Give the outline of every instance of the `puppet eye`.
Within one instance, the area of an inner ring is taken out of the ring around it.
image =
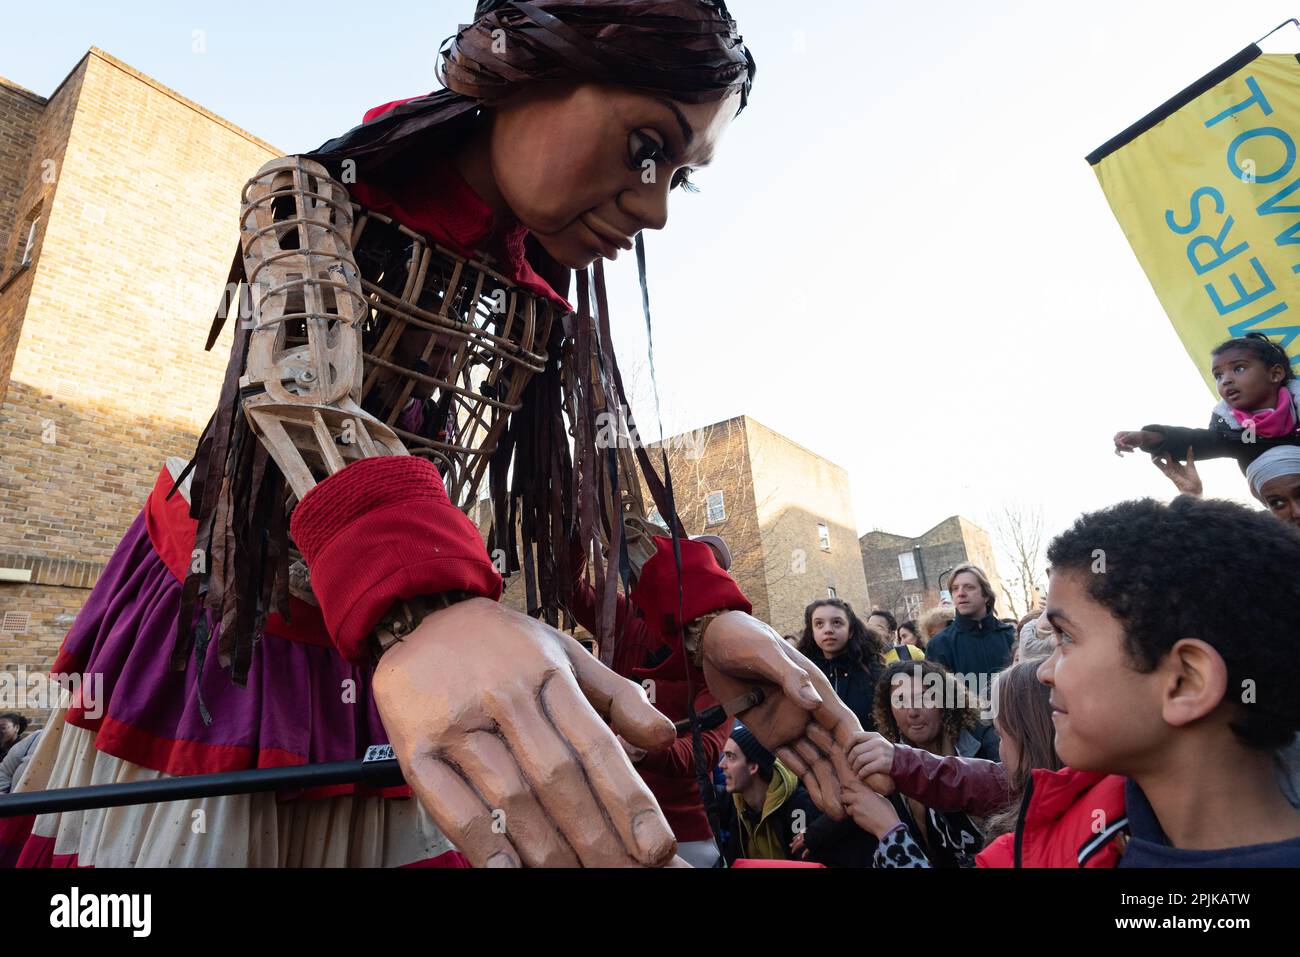
[[[629,135],[628,141],[630,161],[634,169],[642,169],[647,160],[653,160],[658,161],[664,159],[663,148],[663,143],[652,136],[646,130],[634,130]]]

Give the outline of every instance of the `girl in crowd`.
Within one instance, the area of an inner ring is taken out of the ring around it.
[[[848,602],[837,598],[824,598],[809,604],[805,610],[805,626],[797,649],[825,674],[839,698],[858,718],[865,730],[873,730],[874,687],[884,668],[885,647],[878,634],[867,627],[855,613]]]
[[[924,650],[925,640],[921,629],[916,620],[909,620],[899,625],[899,643],[913,646]]]
[[[893,779],[898,793],[928,809],[928,816],[947,818],[958,812],[973,818],[983,818],[983,838],[994,840],[974,857],[978,866],[1010,866],[1013,853],[1013,833],[1035,769],[1053,772],[1063,766],[1053,747],[1054,732],[1047,688],[1036,680],[1036,672],[1042,661],[1026,661],[1000,672],[993,683],[994,728],[999,736],[1001,762],[957,755],[943,755],[877,734],[864,734],[849,754],[849,763],[862,780],[872,773],[888,773]],[[939,864],[941,859],[932,861],[899,814],[896,803],[864,787],[856,789],[848,809],[858,826],[876,836],[879,842],[873,858],[876,867],[927,867]]]
[[[1215,406],[1208,430],[1158,425],[1144,426],[1142,430],[1116,433],[1113,439],[1117,456],[1139,449],[1157,457],[1157,465],[1178,485],[1178,478],[1169,472],[1168,461],[1231,457],[1237,460],[1243,471],[1255,458],[1272,447],[1300,442],[1300,380],[1295,379],[1287,353],[1261,333],[1249,333],[1245,337],[1226,340],[1212,352],[1212,372],[1221,401]],[[1192,491],[1179,485],[1181,491]]]

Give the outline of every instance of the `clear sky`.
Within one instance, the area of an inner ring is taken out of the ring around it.
[[[1097,0],[1088,4],[968,0],[907,4],[869,0],[730,0],[759,68],[750,106],[724,140],[715,165],[696,177],[701,193],[674,196],[669,227],[647,237],[657,366],[669,432],[746,413],[850,471],[858,526],[914,535],[956,512],[983,523],[1006,502],[1041,506],[1051,533],[1081,512],[1135,495],[1170,496],[1171,488],[1144,456],[1115,458],[1110,435],[1152,421],[1203,427],[1214,401],[1177,339],[1107,206],[1083,155],[1294,13],[1295,0],[1253,0],[1248,6],[1198,0]],[[0,40],[0,74],[46,96],[93,44],[288,152],[309,149],[355,124],[372,104],[433,90],[436,49],[472,11],[473,0],[389,0],[383,3],[126,3],[117,6],[53,1],[7,5]],[[633,259],[609,264],[616,345],[625,368],[644,364],[645,346]],[[1237,466],[1220,460],[1201,468],[1208,493],[1250,500]],[[1290,26],[1265,48],[1300,50],[1300,32]],[[637,405],[643,427],[654,421],[650,408]]]

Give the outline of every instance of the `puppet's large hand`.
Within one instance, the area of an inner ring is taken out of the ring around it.
[[[710,691],[726,707],[756,687],[763,691],[763,702],[736,715],[756,737],[802,779],[813,800],[822,811],[837,821],[846,815],[840,794],[844,786],[858,783],[841,759],[863,729],[856,716],[838,697],[821,671],[765,623],[738,610],[721,614],[709,624],[703,638],[703,669]],[[869,782],[888,793],[893,783],[886,778]]]
[[[473,598],[434,613],[380,658],[373,686],[380,714],[412,791],[449,839],[477,866],[577,866],[664,865],[672,861],[676,841],[655,800],[630,763],[615,734],[648,751],[669,746],[676,735],[672,723],[649,704],[641,687],[607,670],[575,640],[531,618],[484,598]]]

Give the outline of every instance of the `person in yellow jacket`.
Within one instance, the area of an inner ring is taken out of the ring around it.
[[[901,660],[921,660],[926,657],[924,649],[903,642],[898,623],[893,613],[883,609],[873,609],[866,621],[866,626],[881,637],[881,645],[888,649],[884,656],[884,663],[888,665]]]
[[[884,657],[884,662],[888,665],[905,659],[912,660],[923,660],[927,657],[921,648],[908,644],[899,644],[890,648]]]
[[[820,813],[795,775],[758,742],[748,728],[737,722],[724,746],[719,764],[725,778],[727,794],[732,798],[721,807],[722,827],[727,836],[724,843],[724,857],[729,865],[738,859],[786,860],[793,858],[790,845]]]

